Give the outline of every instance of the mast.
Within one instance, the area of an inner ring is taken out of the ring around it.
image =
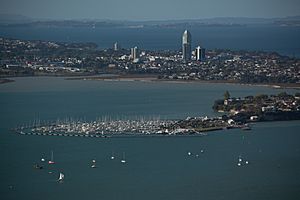
[[[121,163],[126,163],[125,156],[125,152],[123,152],[123,157],[121,161]]]
[[[54,164],[56,162],[54,162],[53,149],[51,152],[51,158],[48,162],[48,164]]]

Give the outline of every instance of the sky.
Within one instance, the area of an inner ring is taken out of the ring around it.
[[[282,17],[300,15],[300,0],[0,0],[0,14],[15,14],[27,16],[32,18],[51,19],[100,19],[123,20],[155,20],[188,19],[196,19],[220,17],[261,17],[265,18]]]

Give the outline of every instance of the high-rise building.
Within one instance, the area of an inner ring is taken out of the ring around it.
[[[205,48],[201,48],[199,45],[196,49],[196,60],[199,61],[204,61],[205,59]]]
[[[117,51],[118,51],[120,47],[118,43],[116,41],[114,44],[114,50]]]
[[[192,40],[190,32],[187,30],[185,30],[182,37],[182,57],[184,61],[187,61],[191,59],[191,38]]]
[[[135,48],[131,48],[131,57],[134,61],[135,60],[139,58],[139,54],[138,47],[133,47]]]

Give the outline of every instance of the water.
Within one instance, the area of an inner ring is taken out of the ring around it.
[[[53,120],[66,117],[83,118],[91,120],[104,115],[133,117],[138,116],[161,116],[161,118],[183,118],[188,116],[215,115],[211,109],[213,100],[222,97],[225,90],[229,90],[233,97],[261,93],[277,93],[284,91],[265,87],[218,84],[186,83],[188,84],[170,83],[84,81],[67,81],[62,78],[40,77],[32,78],[16,78],[16,82],[0,85],[0,147],[1,151],[0,182],[0,194],[3,199],[150,199],[287,199],[298,199],[300,194],[300,148],[299,121],[263,123],[255,124],[252,131],[230,130],[215,132],[203,137],[165,137],[143,138],[88,138],[41,136],[23,136],[11,133],[9,129],[37,118],[44,120]],[[45,164],[45,169],[37,170],[31,167],[42,158],[50,159],[50,151],[53,150],[56,164],[52,166]],[[240,155],[245,159],[249,160],[250,164],[238,167],[237,162]],[[63,185],[56,182],[60,171],[66,175]],[[92,158],[97,160],[97,169],[90,168]],[[121,164],[120,159],[125,151],[127,163]],[[113,150],[116,160],[109,160]],[[188,151],[192,152],[192,156],[187,155]],[[286,90],[292,93],[296,90]]]
[[[0,36],[5,37],[21,39],[38,40],[45,40],[69,42],[94,42],[98,44],[100,48],[111,48],[116,41],[124,48],[129,48],[134,46],[138,46],[142,49],[150,49],[155,50],[159,49],[168,50],[176,50],[181,49],[181,38],[184,28],[94,28],[49,28],[45,27],[33,28],[26,27],[16,28],[8,28],[0,27]],[[230,27],[194,27],[189,29],[192,35],[192,44],[193,48],[200,45],[208,49],[213,49],[217,48],[221,49],[244,50],[254,50],[275,51],[281,54],[286,55],[300,57],[300,27],[289,27],[265,25],[250,26]]]

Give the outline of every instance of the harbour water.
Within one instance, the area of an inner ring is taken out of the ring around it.
[[[218,115],[210,109],[214,100],[223,96],[224,91],[229,90],[232,96],[243,96],[264,93],[279,93],[283,90],[266,87],[223,84],[151,82],[123,81],[104,81],[64,80],[64,78],[46,77],[31,77],[27,78],[15,78],[15,82],[0,85],[0,147],[1,151],[0,180],[0,194],[3,199],[150,199],[278,199],[298,199],[300,195],[300,125],[299,121],[259,123],[252,125],[252,131],[243,131],[239,129],[212,132],[202,137],[160,137],[134,138],[98,138],[46,136],[32,136],[15,134],[10,129],[31,122],[35,119],[44,120],[54,120],[58,118],[72,117],[77,119],[94,120],[98,117],[107,116],[114,118],[125,116],[134,118],[139,116],[172,119],[184,118],[188,116],[211,116]],[[65,175],[63,183],[57,183],[60,171]],[[55,164],[49,165],[48,161],[51,157],[51,151],[53,151]],[[239,157],[250,163],[237,166]],[[91,160],[96,160],[97,168],[91,168]],[[126,153],[126,163],[120,163],[124,153]],[[43,169],[32,168],[36,164],[43,165]],[[297,90],[284,90],[293,94]],[[111,160],[112,153],[116,159]],[[40,162],[43,157],[46,162]]]

